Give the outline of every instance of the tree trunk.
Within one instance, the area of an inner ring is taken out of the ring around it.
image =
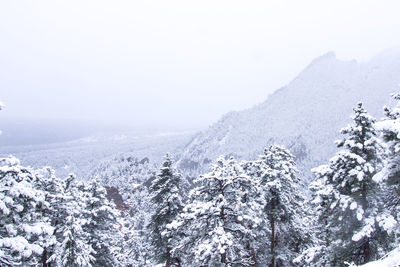
[[[364,243],[363,254],[363,260],[362,264],[365,264],[369,262],[370,260],[370,243],[368,238],[365,244]]]
[[[368,263],[370,260],[370,256],[371,252],[370,247],[370,242],[369,238],[368,238],[363,246],[363,252],[362,250],[363,256],[363,264]],[[368,207],[367,196],[367,190],[366,185],[364,182],[362,189],[361,203],[362,205],[363,210],[366,211]]]
[[[256,257],[254,249],[252,247],[251,252],[251,256],[253,263],[253,267],[256,267],[257,266],[256,261]]]
[[[170,248],[167,248],[167,256],[166,263],[166,267],[170,267],[171,265],[171,259],[170,252]]]
[[[42,255],[42,267],[50,267],[50,263],[47,263],[48,258],[47,255],[47,251],[48,250],[44,249]]]
[[[180,267],[181,267],[181,262],[180,258],[176,258],[177,266]]]
[[[270,267],[275,267],[275,222],[273,216],[271,216],[271,242],[271,257],[272,255]]]
[[[228,266],[227,262],[226,253],[223,253],[221,256],[221,263],[222,263],[226,266]]]
[[[276,266],[275,259],[275,246],[276,242],[275,231],[275,219],[274,215],[275,209],[275,199],[272,199],[271,204],[271,213],[269,217],[270,218],[271,230],[271,237],[270,241],[271,245],[271,250],[270,250],[272,258],[271,259],[270,267],[274,267]]]
[[[368,238],[363,246],[363,252],[362,250],[363,257],[363,261],[362,263],[364,264],[369,262],[371,254],[370,246],[370,242],[369,238]],[[366,211],[368,207],[367,194],[367,186],[365,181],[363,181],[363,184],[361,194],[361,202],[363,210]],[[362,138],[362,152],[363,154],[367,154],[367,152],[365,149],[365,140],[366,136],[365,127],[362,127],[361,140]]]

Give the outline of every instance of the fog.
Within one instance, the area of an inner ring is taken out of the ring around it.
[[[345,60],[355,59],[365,61],[386,48],[400,45],[400,3],[396,1],[281,1],[221,1],[217,0],[189,1],[162,0],[94,1],[21,1],[0,1],[0,99],[7,106],[0,114],[0,119],[21,118],[61,119],[124,124],[137,127],[156,125],[163,127],[197,128],[204,127],[215,121],[226,112],[248,108],[265,100],[269,94],[288,83],[313,59],[329,51],[335,51],[338,58]]]

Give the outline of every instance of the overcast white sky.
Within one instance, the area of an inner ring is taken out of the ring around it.
[[[303,1],[207,0],[196,1],[184,0],[123,0],[13,1],[2,0],[0,4],[0,98],[6,105],[0,117],[39,117],[85,119],[108,121],[122,121],[134,125],[158,124],[165,125],[206,126],[228,111],[244,109],[265,100],[270,93],[288,83],[314,58],[331,50],[336,52],[338,58],[366,60],[383,49],[400,45],[400,1],[368,0]]]

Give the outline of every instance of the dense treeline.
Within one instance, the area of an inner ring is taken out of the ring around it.
[[[131,195],[127,203],[131,210],[120,211],[106,199],[106,191],[97,179],[83,183],[71,175],[65,179],[57,178],[51,168],[35,170],[21,166],[18,160],[12,157],[1,159],[0,176],[0,266],[29,265],[58,266],[183,266],[343,266],[347,263],[362,264],[378,259],[399,246],[400,163],[400,95],[393,95],[399,104],[392,108],[385,107],[385,118],[379,121],[368,114],[361,103],[355,106],[351,124],[341,130],[342,139],[336,142],[339,151],[326,164],[313,169],[315,180],[307,187],[303,184],[294,163],[295,158],[286,148],[276,145],[267,146],[257,160],[237,161],[233,157],[217,159],[209,172],[195,179],[188,193],[188,185],[174,167],[172,158],[167,154],[157,176],[149,182],[149,186],[132,184]]]

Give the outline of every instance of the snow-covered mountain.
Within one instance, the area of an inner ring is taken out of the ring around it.
[[[383,116],[382,108],[384,104],[391,104],[390,93],[398,90],[400,81],[400,49],[392,49],[378,55],[368,62],[346,61],[338,60],[334,53],[330,52],[316,59],[307,67],[291,82],[268,97],[266,101],[252,108],[242,111],[229,113],[207,129],[197,134],[185,148],[179,163],[181,168],[186,169],[187,173],[195,175],[206,168],[210,161],[214,160],[220,155],[232,155],[240,159],[252,159],[261,153],[266,145],[274,143],[283,145],[290,149],[297,157],[298,167],[307,178],[311,177],[309,169],[324,162],[337,150],[333,142],[339,137],[339,130],[350,122],[353,108],[358,101],[362,101],[366,109],[373,115],[379,118]]]

